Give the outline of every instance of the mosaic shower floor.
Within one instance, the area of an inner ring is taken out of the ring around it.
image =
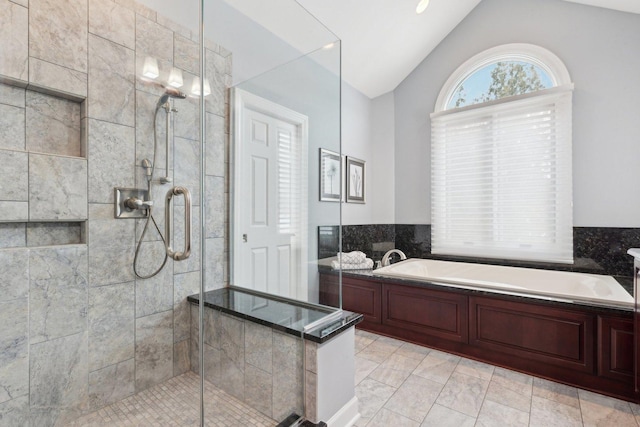
[[[199,377],[191,371],[157,385],[78,419],[67,426],[72,427],[127,427],[132,426],[157,427],[170,427],[199,426]],[[205,422],[206,426],[225,427],[251,426],[260,427],[271,427],[276,426],[277,422],[267,417],[211,384],[205,380]]]

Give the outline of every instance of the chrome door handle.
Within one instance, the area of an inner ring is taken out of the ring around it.
[[[165,206],[165,248],[167,255],[177,261],[185,260],[191,255],[191,222],[192,218],[191,211],[191,195],[188,189],[180,186],[177,186],[172,188],[167,192]],[[174,251],[171,247],[172,221],[173,223],[172,206],[172,199],[174,195],[179,195],[182,194],[185,200],[185,218],[184,222],[185,230],[185,236],[184,249],[182,252]]]

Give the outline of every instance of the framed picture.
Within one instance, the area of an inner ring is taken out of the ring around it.
[[[365,161],[347,156],[346,161],[346,201],[352,203],[365,203]]]
[[[342,180],[341,171],[341,159],[340,154],[326,149],[320,148],[320,201],[330,201],[341,202],[341,196]]]

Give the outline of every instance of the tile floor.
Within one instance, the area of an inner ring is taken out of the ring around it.
[[[357,427],[498,426],[502,427],[523,426],[591,426],[640,427],[640,406],[608,397],[438,351],[356,329],[356,394],[359,400],[361,419],[356,423]],[[190,372],[170,380],[81,418],[69,426],[75,427],[138,426],[198,426],[198,377]],[[215,387],[210,382],[205,382],[206,406],[206,425],[232,427],[255,426],[274,427],[276,422]]]
[[[127,426],[152,427],[170,427],[199,426],[199,377],[191,371],[115,403],[83,417],[73,422],[69,427],[123,427]],[[273,427],[278,423],[249,407],[235,398],[205,381],[205,425],[215,427],[237,427],[241,426],[264,427]]]
[[[544,427],[563,426],[595,426],[640,427],[640,406],[619,400],[438,351],[356,329],[356,393],[362,418],[356,423],[358,427],[494,426],[539,426]]]

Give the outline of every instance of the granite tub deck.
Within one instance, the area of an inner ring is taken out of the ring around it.
[[[314,423],[331,420],[337,425],[347,425],[358,417],[357,404],[352,378],[356,371],[353,344],[355,339],[354,326],[363,320],[363,315],[309,304],[233,287],[228,287],[204,293],[204,377],[216,386],[277,422],[283,421],[293,414],[304,414],[305,418]],[[199,294],[188,297],[191,306],[191,369],[198,373],[199,336],[198,313]],[[331,316],[310,329],[308,325]]]

